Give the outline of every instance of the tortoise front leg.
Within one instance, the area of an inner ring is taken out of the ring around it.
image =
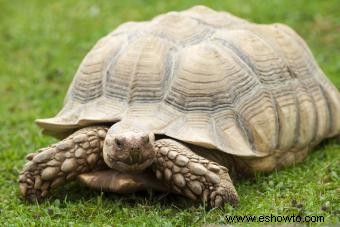
[[[19,184],[21,193],[23,197],[31,201],[40,200],[46,197],[51,189],[53,189],[68,181],[75,179],[80,174],[102,168],[105,166],[102,156],[103,141],[104,141],[107,131],[107,127],[98,126],[96,127],[87,127],[79,130],[63,140],[46,148],[42,148],[38,152],[27,155],[26,158],[28,160],[19,176]]]
[[[202,200],[208,202],[213,207],[218,207],[222,206],[227,202],[235,206],[239,201],[237,193],[229,176],[227,168],[216,163],[199,156],[193,152],[187,147],[176,141],[169,139],[162,139],[155,142],[156,157],[158,157],[152,167],[156,173],[156,177],[163,180],[175,191],[193,200]]]

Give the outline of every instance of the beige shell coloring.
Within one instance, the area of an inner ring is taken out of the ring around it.
[[[340,96],[338,90],[328,80],[315,61],[305,42],[288,26],[280,24],[265,25],[252,23],[227,13],[214,11],[201,5],[185,11],[166,13],[146,22],[132,22],[124,23],[111,33],[99,40],[82,62],[68,91],[63,108],[54,118],[36,120],[46,132],[62,137],[79,128],[100,123],[113,123],[119,121],[138,122],[156,133],[165,135],[186,142],[220,150],[234,155],[246,157],[261,157],[274,152],[287,152],[301,149],[315,145],[323,139],[340,133]]]

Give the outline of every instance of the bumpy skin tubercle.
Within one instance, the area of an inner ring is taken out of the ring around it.
[[[187,147],[176,141],[171,139],[162,139],[155,142],[155,149],[157,158],[153,166],[157,178],[165,182],[175,191],[193,200],[202,200],[208,202],[211,207],[220,207],[227,203],[235,205],[239,202],[238,196],[233,184],[229,176],[227,168],[216,163],[199,156],[193,152]]]
[[[48,195],[51,189],[53,189],[68,181],[75,179],[79,174],[95,170],[105,166],[102,156],[102,150],[103,144],[107,131],[107,127],[98,126],[96,127],[87,127],[77,131],[65,139],[46,148],[42,148],[38,152],[27,155],[26,158],[28,160],[19,176],[19,184],[21,193],[23,197],[31,201],[40,201]]]

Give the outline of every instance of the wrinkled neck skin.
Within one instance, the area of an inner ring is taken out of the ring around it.
[[[144,170],[148,167],[154,162],[155,158],[154,144],[155,138],[153,133],[148,130],[144,125],[136,121],[130,121],[126,122],[122,121],[115,124],[110,128],[107,134],[104,142],[103,153],[104,160],[107,165],[111,168],[115,169],[121,172],[140,172]]]

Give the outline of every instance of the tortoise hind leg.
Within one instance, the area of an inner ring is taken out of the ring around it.
[[[79,180],[86,185],[91,188],[98,189],[104,191],[113,192],[122,194],[127,193],[131,193],[144,190],[151,189],[164,192],[168,192],[169,190],[164,184],[157,179],[152,171],[148,170],[143,172],[130,174],[128,173],[124,173],[111,169],[103,170],[85,173],[78,176]]]
[[[103,143],[108,128],[100,126],[95,127],[87,127],[79,130],[63,140],[46,148],[42,148],[36,153],[32,153],[26,156],[28,161],[25,165],[19,177],[19,185],[22,196],[30,201],[41,200],[47,196],[51,189],[53,189],[68,181],[75,179],[79,174],[102,168],[106,166],[102,157],[102,151]]]

